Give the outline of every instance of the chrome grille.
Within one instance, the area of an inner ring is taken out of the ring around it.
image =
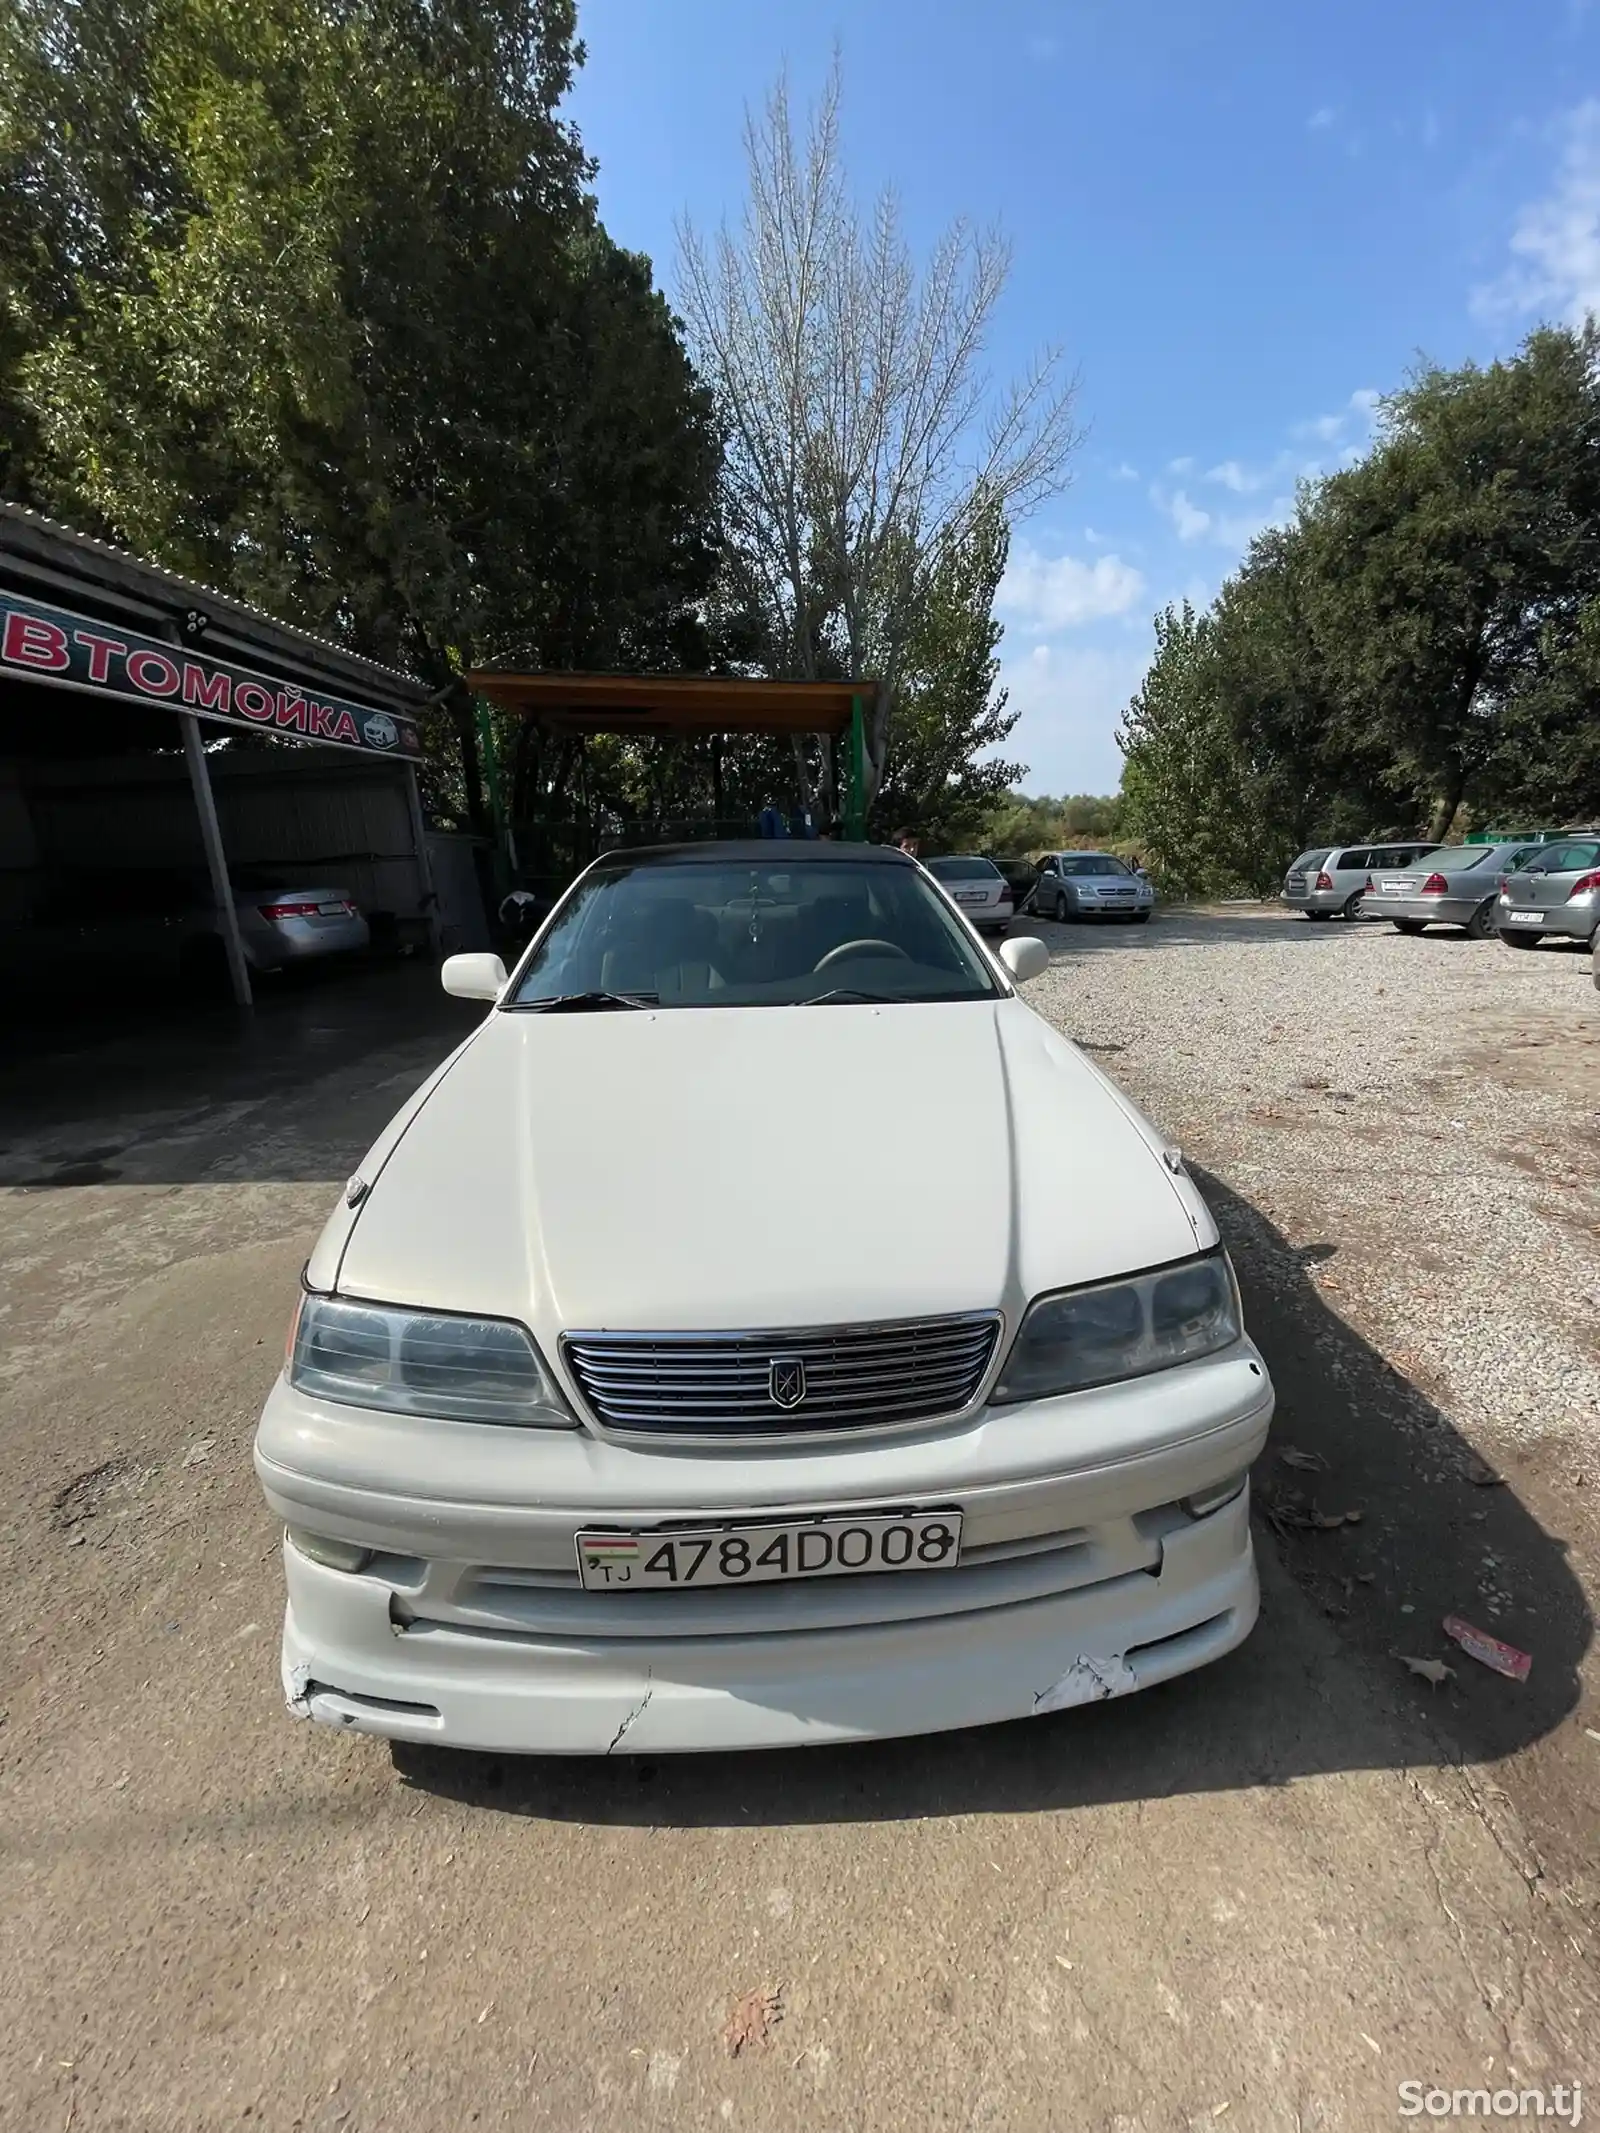
[[[576,1333],[563,1336],[563,1351],[584,1398],[603,1425],[617,1430],[693,1436],[789,1435],[911,1423],[961,1411],[974,1399],[993,1353],[1000,1323],[996,1313],[972,1314],[870,1325],[728,1333]],[[803,1371],[804,1396],[793,1402],[795,1364]]]

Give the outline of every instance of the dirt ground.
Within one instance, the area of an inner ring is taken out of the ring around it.
[[[0,1071],[0,1546],[11,1631],[0,1659],[0,2125],[183,2132],[239,2125],[428,2133],[460,2127],[1034,2128],[1136,2133],[1207,2127],[1361,2129],[1398,2123],[1399,2086],[1599,2085],[1593,1859],[1600,1735],[1590,1676],[1597,1459],[1574,1429],[1485,1428],[1405,1289],[1423,1277],[1378,1221],[1328,1253],[1328,1183],[1295,1159],[1314,1139],[1356,1148],[1342,1126],[1259,1128],[1228,1072],[1182,1072],[1169,1043],[1253,952],[1237,916],[1191,914],[1111,937],[1049,927],[1061,998],[1040,1000],[1181,1136],[1227,1229],[1283,1405],[1261,1481],[1264,1618],[1248,1645],[1221,1665],[1136,1699],[972,1734],[798,1755],[578,1764],[449,1757],[292,1724],[278,1697],[276,1536],[249,1472],[250,1433],[275,1369],[296,1274],[330,1202],[384,1118],[472,1019],[421,971],[386,972],[269,1001],[250,1036],[227,1022],[58,1038]],[[1484,1620],[1486,1555],[1505,1593],[1490,1626],[1536,1654],[1521,1686],[1472,1665],[1434,1689],[1393,1654],[1443,1654],[1436,1621],[1451,1606]],[[1517,1024],[1561,1062],[1596,998],[1561,986]],[[1543,1075],[1545,1065],[1496,1043],[1494,1073]],[[1361,1512],[1358,1524],[1308,1529],[1306,1509]],[[1465,1106],[1467,1148],[1494,1114]],[[1592,1109],[1592,1077],[1556,1101]],[[1349,1260],[1383,1262],[1365,1288]]]

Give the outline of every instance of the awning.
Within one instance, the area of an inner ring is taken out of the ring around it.
[[[553,731],[570,733],[723,734],[847,733],[857,706],[868,702],[876,694],[876,683],[800,682],[723,677],[614,675],[549,671],[525,673],[479,670],[468,675],[469,688],[501,707],[536,719]]]

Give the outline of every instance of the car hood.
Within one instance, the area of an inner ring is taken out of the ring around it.
[[[1172,1260],[1213,1243],[1216,1233],[1194,1187],[1163,1164],[1161,1137],[1096,1068],[1016,997],[992,1002],[536,1015],[495,1012],[361,1169],[372,1189],[347,1227],[336,1283],[352,1296],[518,1318],[546,1341],[564,1329],[705,1330],[804,1326],[1023,1305],[1030,1295]]]

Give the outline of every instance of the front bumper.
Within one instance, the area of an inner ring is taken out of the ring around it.
[[[363,1572],[333,1571],[286,1544],[285,1694],[297,1715],[390,1737],[505,1752],[588,1753],[756,1748],[930,1732],[1009,1719],[1137,1689],[1217,1658],[1247,1636],[1258,1609],[1246,1490],[1198,1520],[1178,1503],[1248,1467],[1264,1443],[1273,1399],[1260,1359],[1244,1344],[1228,1356],[1105,1392],[984,1414],[954,1429],[867,1445],[774,1455],[741,1450],[651,1456],[585,1434],[454,1429],[468,1456],[435,1466],[428,1496],[407,1494],[406,1459],[362,1483],[288,1465],[326,1432],[329,1414],[279,1383],[264,1415],[255,1463],[272,1507],[286,1522],[378,1550]],[[584,1524],[666,1522],[958,1502],[966,1513],[962,1564],[956,1570],[678,1593],[594,1594],[577,1587],[572,1537]],[[407,1426],[345,1409],[355,1435],[375,1425],[403,1444]],[[461,1500],[438,1500],[446,1478]]]

